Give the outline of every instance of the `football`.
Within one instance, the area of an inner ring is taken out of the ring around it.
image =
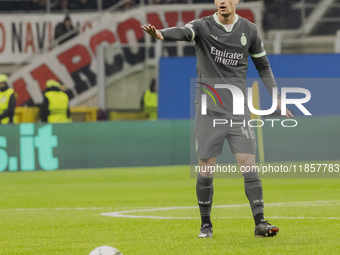
[[[120,251],[115,248],[110,246],[101,246],[94,249],[94,250],[89,253],[89,255],[123,255],[123,254],[119,252]]]

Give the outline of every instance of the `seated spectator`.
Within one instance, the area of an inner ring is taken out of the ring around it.
[[[97,1],[95,0],[77,0],[77,1],[73,6],[72,8],[78,10],[90,10],[97,9]]]
[[[193,3],[211,3],[211,1],[209,0],[193,0]]]
[[[126,11],[132,9],[135,4],[135,1],[133,0],[131,0],[127,2],[123,5],[123,10]]]
[[[52,6],[51,7],[52,10],[67,12],[69,8],[69,4],[68,0],[55,0]]]
[[[12,1],[0,1],[0,12],[17,11],[22,11],[26,9],[25,2],[21,1],[16,2]]]
[[[109,8],[118,3],[120,1],[118,0],[103,0],[102,8],[105,9]]]
[[[42,11],[46,11],[46,0],[32,0],[32,3],[27,3],[28,5],[28,10],[35,10]]]

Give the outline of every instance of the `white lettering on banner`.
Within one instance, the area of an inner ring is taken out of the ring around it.
[[[64,20],[65,14],[45,14],[41,15],[31,14],[27,14],[5,15],[7,14],[1,16],[0,27],[0,51],[1,55],[0,59],[0,63],[20,63],[33,54],[37,54],[42,50],[47,48],[52,42],[54,38],[55,26]],[[71,16],[74,26],[80,26],[82,32],[84,27],[88,28],[86,21],[96,16],[94,13],[88,14],[82,14],[76,13]]]

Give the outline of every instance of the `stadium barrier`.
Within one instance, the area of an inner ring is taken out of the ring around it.
[[[183,165],[196,164],[197,160],[193,138],[194,133],[190,126],[190,120],[163,120],[159,121],[152,121],[80,122],[61,124],[26,123],[18,125],[0,125],[0,172],[71,169],[125,167],[175,165]],[[339,160],[340,145],[338,128],[340,124],[340,116],[324,116],[322,117],[300,117],[296,118],[299,124],[294,128],[286,128],[278,124],[273,128],[267,124],[263,128],[264,150],[266,162],[322,161],[333,160]],[[230,147],[226,144],[222,155],[218,158],[218,162],[223,161],[230,163],[236,163],[233,155],[227,152]]]
[[[269,60],[274,74],[280,87],[282,82],[286,88],[294,86],[308,88],[312,94],[312,100],[308,106],[311,110],[312,115],[340,115],[340,110],[337,96],[340,92],[340,88],[338,82],[335,78],[340,78],[339,66],[340,62],[340,54],[307,54],[305,55],[268,55]],[[197,77],[196,62],[196,57],[184,57],[180,58],[161,58],[159,66],[159,105],[158,113],[159,119],[180,119],[190,118],[190,106],[194,99],[190,92],[190,85],[191,79]],[[268,92],[264,86],[260,85],[261,109],[269,109],[271,105],[271,98]],[[252,61],[249,58],[249,66],[247,76],[250,79],[258,79],[259,75]],[[301,111],[297,111],[293,114],[302,116]]]
[[[39,107],[16,107],[15,110],[15,123],[19,124],[22,123],[35,123],[39,122],[39,111],[40,111]],[[86,122],[93,121],[97,121],[97,114],[98,108],[94,107],[73,107],[71,108],[70,109],[71,116],[72,121],[88,121]]]
[[[189,154],[190,150],[189,141],[190,126],[187,120],[183,121],[156,121],[78,122],[63,124],[26,123],[18,125],[0,125],[0,172],[7,171],[24,171],[70,169],[96,168],[138,166],[176,165],[189,163]]]
[[[72,121],[88,121],[86,122],[93,121],[97,121],[97,114],[98,108],[94,107],[73,107],[71,108],[70,109],[70,113]]]
[[[30,123],[34,122],[34,123],[39,121],[39,107],[16,107],[15,110],[15,118],[14,116],[15,123]]]
[[[136,111],[130,110],[108,110],[108,119],[111,120],[115,121],[126,120],[143,120],[147,119],[147,116],[145,112],[141,110],[134,110]]]

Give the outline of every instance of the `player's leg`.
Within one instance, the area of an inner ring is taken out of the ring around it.
[[[235,153],[235,156],[238,163],[242,172],[244,178],[244,182],[245,192],[250,204],[252,211],[255,223],[255,228],[254,233],[256,237],[272,237],[277,235],[279,228],[268,223],[270,222],[264,220],[263,207],[264,209],[262,183],[256,170],[255,154]]]
[[[273,236],[277,234],[278,228],[274,226],[271,226],[268,222],[264,220],[263,207],[264,209],[262,183],[256,170],[256,164],[255,160],[256,148],[255,136],[252,128],[248,127],[240,126],[234,126],[230,131],[227,137],[231,150],[235,157],[242,172],[244,179],[244,184],[245,192],[250,204],[255,223],[255,236]]]
[[[213,199],[213,191],[214,193],[213,184],[213,175],[214,173],[210,171],[211,166],[215,166],[216,161],[216,157],[212,157],[208,159],[199,159],[200,172],[198,173],[196,187],[196,193],[200,212],[201,218],[201,227],[199,237],[203,238],[206,237],[212,237],[212,225],[210,216]]]
[[[226,129],[223,127],[218,127],[214,128],[212,124],[214,118],[221,118],[219,114],[208,110],[206,115],[196,114],[195,136],[196,140],[196,150],[199,160],[199,167],[200,171],[197,176],[196,192],[201,218],[201,228],[199,237],[212,237],[212,225],[210,216],[213,198],[213,172],[210,171],[211,167],[215,167],[216,159],[217,155],[221,154],[223,145],[226,135]],[[196,109],[196,113],[200,112],[200,108]]]
[[[262,183],[256,170],[255,154],[239,153],[235,153],[235,157],[242,172],[244,179],[244,184],[245,192],[250,204],[255,223],[257,226],[264,219],[263,210],[264,206],[263,201],[263,194]]]

